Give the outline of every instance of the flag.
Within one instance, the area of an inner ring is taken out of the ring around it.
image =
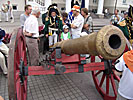
[[[82,0],[81,7],[81,8],[85,8],[85,0]]]
[[[74,0],[72,0],[71,3],[71,8],[73,8],[74,4]]]

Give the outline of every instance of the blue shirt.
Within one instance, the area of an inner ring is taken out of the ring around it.
[[[2,44],[2,40],[4,39],[0,39],[0,46]]]

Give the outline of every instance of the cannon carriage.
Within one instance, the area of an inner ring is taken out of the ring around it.
[[[114,69],[114,62],[117,58],[121,56],[126,46],[126,42],[123,33],[117,27],[110,25],[103,27],[100,31],[96,33],[96,32],[86,36],[76,39],[59,42],[54,45],[54,47],[49,50],[48,53],[42,56],[41,52],[40,59],[41,65],[39,66],[28,66],[26,47],[25,36],[24,36],[21,28],[14,30],[13,34],[10,41],[9,53],[8,64],[8,86],[9,100],[26,100],[27,98],[27,80],[28,76],[35,75],[39,75],[58,74],[60,75],[66,73],[78,72],[80,73],[90,71],[92,71],[92,77],[94,81],[94,83],[98,91],[104,100],[115,100],[117,95],[117,91],[115,83],[116,78],[119,82],[119,77],[116,76],[113,71]],[[90,63],[86,62],[85,54],[90,54]],[[112,87],[113,93],[114,94],[110,94],[110,86]],[[103,87],[104,80],[106,85],[105,90]],[[95,59],[97,58],[101,59],[98,63]]]

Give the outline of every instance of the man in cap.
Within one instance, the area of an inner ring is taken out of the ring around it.
[[[74,17],[74,19],[71,25],[72,38],[75,39],[75,38],[79,38],[83,27],[84,22],[84,18],[83,17],[80,13],[80,7],[78,5],[74,5],[72,9]]]
[[[130,6],[128,10],[128,16],[125,18],[127,27],[128,29],[129,36],[129,40],[132,46],[133,46],[133,8],[130,4]]]
[[[46,17],[45,22],[45,29],[44,29],[46,37],[49,37],[49,46],[50,46],[54,45],[57,41],[59,37],[60,32],[63,30],[62,18],[59,16],[60,14],[56,6],[53,6],[49,8],[48,17]]]
[[[5,57],[8,57],[8,53],[9,49],[2,41],[4,36],[5,36],[5,31],[1,29],[0,30],[0,66],[3,71],[3,73],[7,76],[8,71],[7,70],[6,62]]]
[[[116,70],[115,72],[118,76],[118,71],[119,73],[122,72],[122,76],[119,83],[118,91],[117,100],[133,100],[133,91],[132,93],[133,87],[133,50],[131,50],[125,53],[119,58],[118,62],[115,66]]]
[[[29,58],[31,64],[29,65],[33,66],[38,65],[39,61],[38,63],[39,59],[39,55],[38,44],[39,37],[38,39],[39,35],[38,22],[37,17],[38,19],[40,15],[40,11],[39,8],[37,8],[32,11],[32,15],[29,16],[26,20],[24,24],[23,32],[24,32],[26,39],[26,43],[28,48]]]

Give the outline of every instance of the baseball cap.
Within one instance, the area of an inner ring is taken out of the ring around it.
[[[74,5],[72,9],[72,10],[76,10],[76,11],[80,12],[80,6],[76,5]]]
[[[65,26],[64,24],[63,29],[68,29],[69,28],[66,24]]]

